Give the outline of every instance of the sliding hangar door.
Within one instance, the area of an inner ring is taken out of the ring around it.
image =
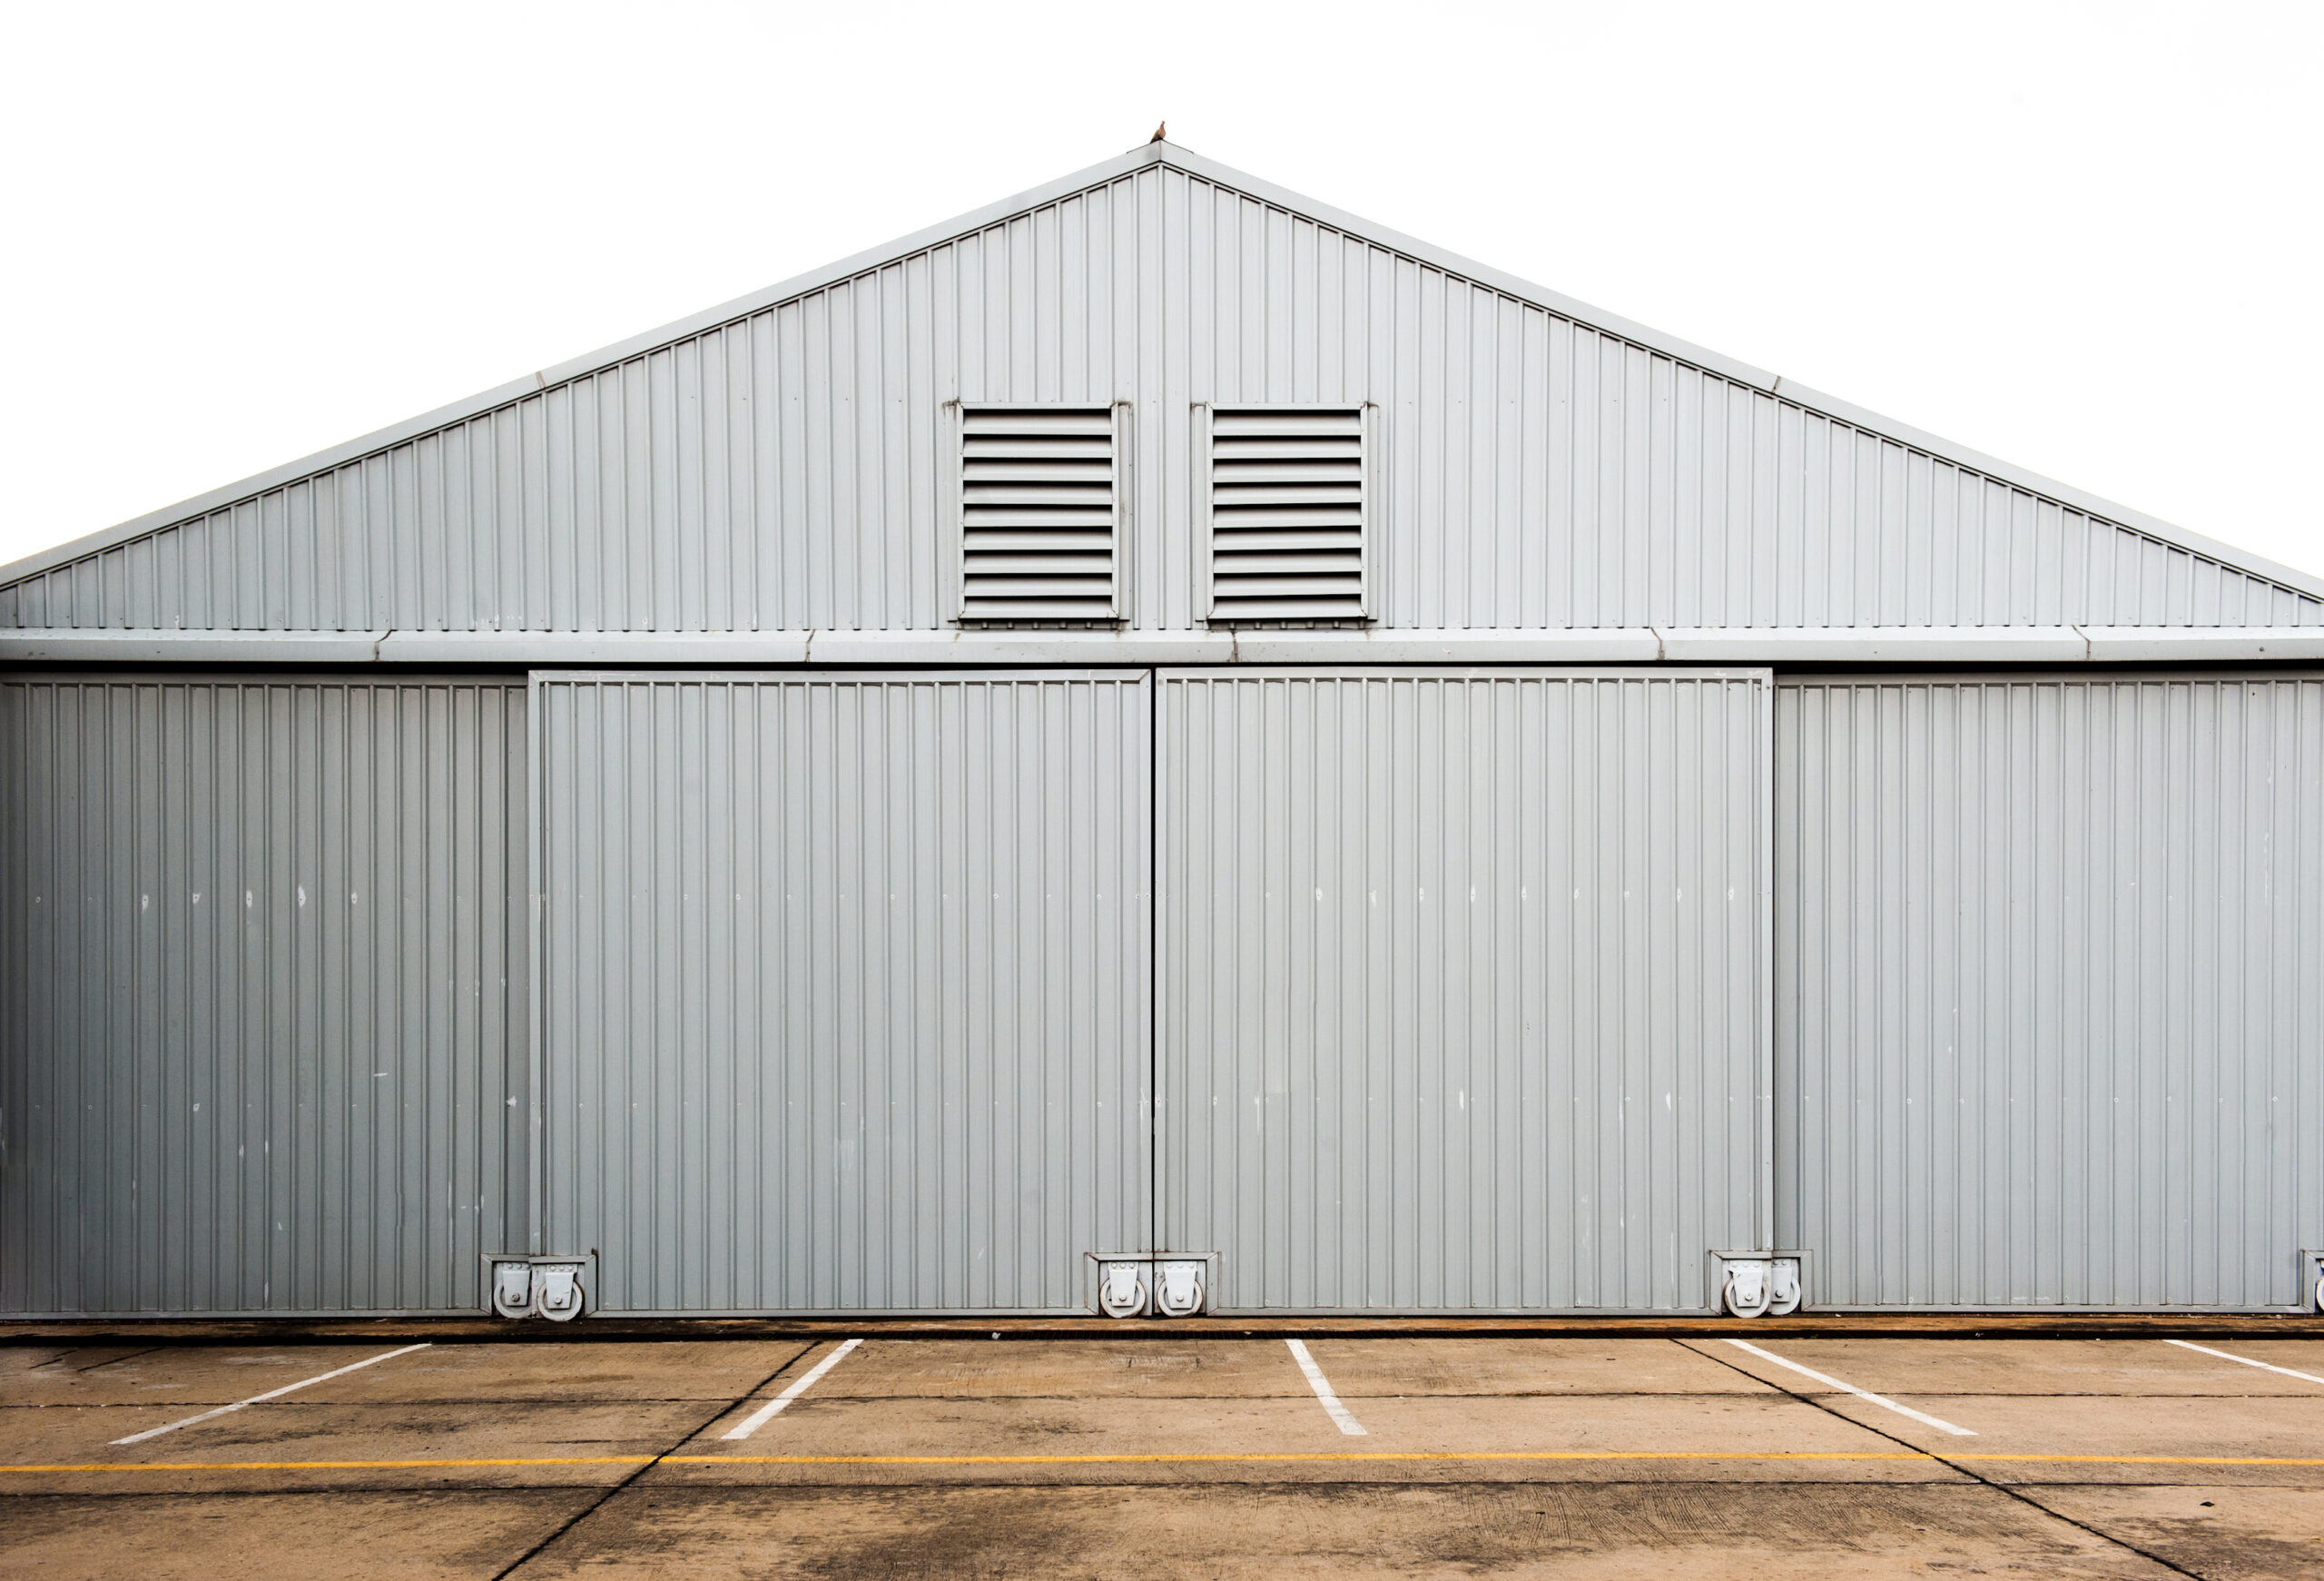
[[[1833,1307],[2261,1308],[2308,1305],[2324,1239],[2324,679],[2281,675],[1801,678],[1778,687],[1777,722],[1777,1239],[1812,1250],[1812,1299]]]
[[[1142,672],[859,676],[552,675],[536,679],[545,1146],[544,1249],[596,1253],[593,1305],[608,1312],[1084,1309],[1088,1252],[1143,1248],[1150,1237],[1150,679]]]
[[[538,676],[533,679],[15,674],[0,682],[0,1303],[12,1313],[474,1311],[490,1253],[596,1253],[591,1298],[602,1311],[1084,1311],[1095,1252],[1215,1253],[1214,1306],[1238,1310],[1640,1309],[1708,1305],[1706,1251],[1803,1249],[1812,1304],[1853,1307],[2292,1307],[2324,1240],[2324,681],[2308,674],[1789,677],[1760,672],[1226,671]]]
[[[299,676],[153,677],[21,673],[0,677],[0,1311],[41,1315],[469,1311],[483,1304],[482,1257],[525,1238],[527,1207],[526,688],[521,677],[368,679]]]
[[[1238,1310],[1466,1310],[1699,1307],[1709,1302],[1706,1252],[1766,1245],[1768,1036],[1765,952],[1768,682],[1763,673],[1256,674],[1236,671],[1161,677],[1157,1180],[1161,1232],[1169,1249],[1218,1253],[1216,1303]]]
[[[2303,1300],[2303,1250],[2324,1246],[2324,682],[2302,677],[1805,677],[1772,684],[1764,672],[1247,670],[1069,675],[541,681],[547,1243],[598,1250],[606,1310],[1086,1309],[1092,1252],[1208,1253],[1219,1309],[1423,1311],[1700,1308],[1711,1302],[1707,1251],[1803,1250],[1813,1304],[1852,1307],[2284,1307]]]
[[[596,1254],[595,1301],[603,1310],[1086,1310],[1097,1253],[1215,1252],[1216,1307],[1384,1310],[1685,1307],[1705,1303],[1705,1250],[1763,1245],[1768,1230],[1764,675],[1138,673],[860,676],[544,675],[537,679],[543,1246]]]

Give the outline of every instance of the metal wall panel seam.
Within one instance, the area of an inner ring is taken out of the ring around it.
[[[1143,963],[1146,988],[1145,1016],[1149,1027],[1146,1063],[1147,1101],[1142,1127],[1147,1161],[1147,1193],[1138,1244],[1128,1250],[1200,1250],[1164,1247],[1159,1229],[1167,1161],[1158,1141],[1165,1099],[1158,1063],[1166,1033],[1167,1003],[1158,963],[1169,919],[1164,911],[1161,843],[1167,815],[1169,782],[1163,765],[1164,697],[1158,672],[1147,669],[1141,683],[1147,697],[1147,932]]]
[[[1775,674],[1767,670],[1758,680],[1756,788],[1760,803],[1755,821],[1762,845],[1758,856],[1761,886],[1753,979],[1759,1003],[1755,1019],[1759,1041],[1758,1069],[1761,1092],[1754,1130],[1758,1150],[1756,1175],[1760,1196],[1753,1212],[1760,1247],[1777,1250],[1776,1221],[1777,1159],[1775,1139],[1775,1112],[1777,1101],[1775,1034],[1775,953],[1778,946],[1775,923],[1777,825],[1776,793]]]
[[[549,1161],[547,1150],[545,999],[552,979],[545,956],[548,899],[545,874],[543,840],[547,819],[544,733],[548,728],[543,671],[527,673],[527,790],[523,804],[527,807],[527,952],[532,979],[527,1003],[529,1038],[527,1104],[527,1126],[526,1250],[534,1256],[547,1255],[545,1213]],[[493,1297],[486,1291],[487,1309]]]

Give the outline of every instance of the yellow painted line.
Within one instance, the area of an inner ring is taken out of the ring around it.
[[[1685,1460],[1926,1460],[1931,1457],[1916,1452],[1567,1451],[1266,1453],[1098,1454],[1054,1456],[669,1456],[664,1464],[701,1465],[742,1464],[784,1465],[1058,1465],[1126,1463],[1192,1464],[1397,1462]]]
[[[1813,1461],[1907,1461],[1954,1460],[2121,1464],[2324,1467],[2324,1457],[2260,1457],[1994,1454],[1937,1456],[1924,1452],[1644,1451],[1573,1451],[1374,1452],[1246,1454],[1096,1454],[1073,1456],[822,1457],[667,1456],[663,1464],[869,1465],[1032,1465],[1108,1463],[1217,1463],[1719,1460]]]
[[[727,1455],[202,1462],[140,1462],[0,1465],[0,1474],[507,1468],[576,1466],[722,1465],[812,1466],[1030,1466],[1116,1464],[1452,1463],[1490,1461],[1578,1462],[1660,1461],[1879,1462],[1934,1460],[1938,1457],[1917,1451],[1820,1452],[1722,1450],[1517,1451],[1118,1454],[911,1456],[754,1456]],[[2324,1467],[2324,1457],[2128,1456],[1983,1453],[1945,1456],[1945,1459],[1986,1463],[2047,1463],[2130,1466]]]
[[[76,1472],[212,1471],[515,1467],[565,1466],[634,1466],[652,1464],[653,1456],[595,1457],[544,1457],[212,1462],[129,1462],[0,1466],[0,1473]]]
[[[1984,1462],[2036,1462],[2112,1465],[2244,1466],[2324,1467],[2324,1457],[2239,1457],[2097,1456],[2055,1454],[1947,1454],[1945,1459]]]

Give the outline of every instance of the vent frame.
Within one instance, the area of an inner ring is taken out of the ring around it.
[[[1129,595],[1130,405],[1122,401],[994,401],[950,400],[949,506],[946,598],[951,625],[970,628],[1116,628],[1127,622]],[[1074,417],[1105,420],[1110,465],[1110,503],[1107,523],[1107,593],[1104,600],[1082,599],[1078,608],[1032,608],[1000,607],[1001,598],[980,597],[970,565],[979,530],[972,518],[970,444],[980,418],[1019,419]]]
[[[1342,628],[1369,626],[1376,619],[1372,584],[1381,519],[1377,405],[1372,401],[1277,402],[1195,402],[1195,493],[1197,513],[1198,604],[1206,622],[1214,626],[1263,628]],[[1352,577],[1337,572],[1344,590],[1336,596],[1319,596],[1313,609],[1256,607],[1256,600],[1231,602],[1222,608],[1222,580],[1231,588],[1234,578],[1220,577],[1218,447],[1220,419],[1354,419],[1358,490],[1354,518],[1354,565]]]

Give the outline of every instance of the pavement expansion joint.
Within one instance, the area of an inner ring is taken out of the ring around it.
[[[1128,1464],[1233,1465],[1237,1464],[1541,1462],[1953,1462],[2124,1466],[2324,1467],[2324,1457],[2112,1455],[2036,1452],[1935,1453],[1905,1448],[1895,1450],[1464,1450],[1267,1452],[1134,1452],[1051,1455],[658,1455],[240,1461],[94,1462],[0,1465],[0,1474],[83,1474],[488,1468],[680,1466],[1024,1466]]]

